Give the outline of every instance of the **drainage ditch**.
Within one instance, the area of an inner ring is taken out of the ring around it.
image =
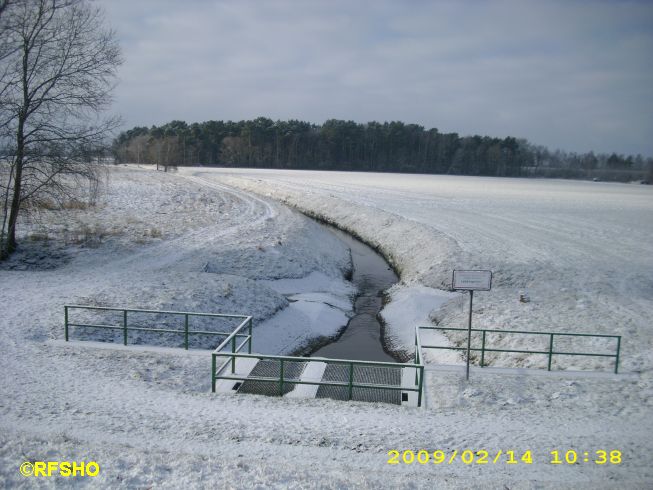
[[[398,362],[384,348],[382,325],[379,319],[379,313],[383,305],[383,292],[400,280],[383,257],[370,247],[348,234],[331,226],[322,225],[334,234],[350,248],[353,262],[353,272],[351,280],[358,289],[358,295],[355,300],[354,307],[354,315],[340,334],[333,342],[323,346],[312,352],[310,356],[342,359],[350,359],[389,362]]]

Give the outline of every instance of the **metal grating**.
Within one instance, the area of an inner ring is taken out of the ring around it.
[[[401,368],[393,368],[358,365],[354,365],[353,378],[354,383],[376,384],[380,385],[401,386]],[[401,405],[401,391],[381,388],[360,388],[354,387],[352,391],[352,401],[379,402]],[[321,381],[327,381],[349,383],[349,366],[341,364],[328,364]],[[349,400],[349,387],[327,386],[321,385],[317,391],[316,398],[330,398],[338,400]]]
[[[276,378],[280,378],[280,362],[275,360],[260,360],[250,373],[247,380],[244,381],[238,390],[238,393],[243,393],[258,394],[270,396],[280,396],[279,382],[259,381],[249,379],[257,377]],[[284,361],[284,378],[283,395],[295,389],[296,384],[286,380],[299,380],[308,362]]]

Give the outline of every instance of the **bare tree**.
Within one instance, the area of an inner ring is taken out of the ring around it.
[[[0,231],[0,258],[5,258],[16,249],[16,227],[20,210],[32,200],[47,198],[58,203],[74,196],[77,189],[90,187],[86,184],[98,180],[97,166],[93,164],[93,158],[106,143],[107,136],[119,125],[117,118],[102,118],[101,114],[110,102],[117,68],[122,61],[115,33],[105,27],[102,11],[82,0],[0,0],[0,134],[0,181],[2,185],[2,227]]]

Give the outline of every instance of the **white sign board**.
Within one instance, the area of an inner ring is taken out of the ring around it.
[[[454,270],[453,273],[452,289],[457,290],[474,290],[489,291],[491,288],[492,272],[485,270]]]

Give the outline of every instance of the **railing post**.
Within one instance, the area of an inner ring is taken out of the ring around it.
[[[187,313],[186,312],[185,317],[184,328],[185,338],[184,342],[185,348],[187,351],[189,347],[189,317]]]
[[[615,368],[614,373],[617,374],[618,374],[618,369],[620,356],[620,352],[621,336],[618,336],[617,339],[617,350],[616,355]]]
[[[418,343],[418,338],[417,340],[418,333],[418,329],[419,327],[416,328],[415,343],[415,364],[420,364],[419,356]],[[418,372],[416,367],[415,374],[415,385],[419,384],[418,383]]]
[[[480,365],[481,368],[484,367],[485,344],[486,336],[486,330],[483,330],[482,335],[482,349]]]
[[[349,400],[352,400],[353,396],[353,380],[354,362],[350,363],[349,376],[349,388],[348,386],[349,391],[348,396],[349,396]]]
[[[418,407],[421,407],[422,400],[423,382],[424,372],[424,368],[423,366],[419,368],[420,372],[419,382],[418,401]]]
[[[249,325],[249,330],[248,349],[248,353],[251,354],[252,350],[252,321],[251,316],[248,323]]]
[[[279,382],[280,396],[284,397],[283,396],[284,376],[284,360],[280,358],[280,378]]]
[[[473,289],[469,291],[470,295],[469,313],[468,322],[468,330],[466,355],[467,359],[466,366],[466,380],[469,381],[470,365],[471,360],[470,355],[470,349],[472,330],[472,313],[473,295],[474,291]]]
[[[127,343],[127,335],[128,337],[127,328],[127,310],[123,310],[123,342],[126,347]]]
[[[550,335],[549,350],[548,367],[548,371],[551,371],[552,357],[553,349],[554,333],[551,333]]]
[[[235,363],[236,357],[237,356],[233,355],[231,357],[231,371],[233,375],[235,372]],[[232,338],[232,354],[234,354],[235,354],[236,344],[236,337],[235,334]]]
[[[68,322],[69,324],[68,317],[68,306],[64,306],[64,310],[65,314],[64,313],[65,321],[65,341],[68,342],[69,340],[69,327]]]
[[[216,389],[216,354],[212,352],[212,392],[215,393]]]

